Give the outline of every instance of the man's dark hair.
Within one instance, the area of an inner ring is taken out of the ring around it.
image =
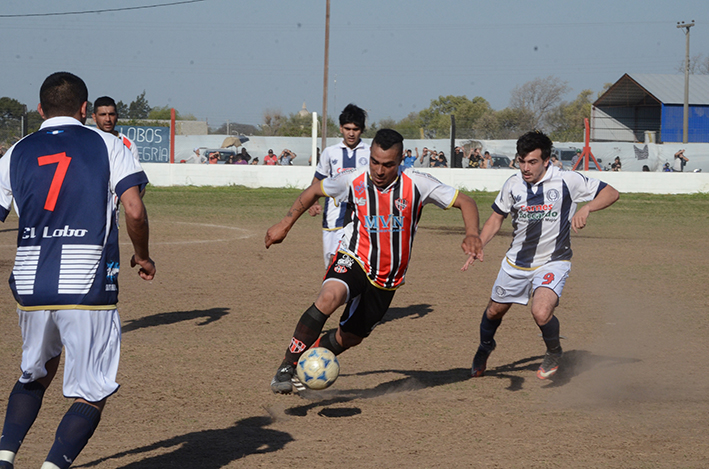
[[[117,113],[117,106],[113,98],[106,96],[102,96],[94,101],[93,107],[94,111],[99,107],[106,106],[113,106]]]
[[[339,117],[340,126],[350,123],[354,124],[358,127],[363,131],[365,130],[365,124],[367,115],[366,111],[360,108],[354,104],[350,103],[343,110]]]
[[[45,116],[49,117],[64,116],[74,116],[79,112],[82,106],[88,99],[88,90],[83,80],[77,76],[67,72],[56,72],[46,78],[40,89],[40,103]]]
[[[399,155],[402,154],[404,137],[398,132],[392,129],[380,129],[376,134],[372,142],[372,145],[376,145],[385,151],[395,147]]]
[[[546,161],[551,157],[552,143],[548,136],[541,132],[542,131],[535,130],[522,135],[517,141],[516,147],[518,155],[523,158],[536,149],[540,149],[541,151],[542,160]]]

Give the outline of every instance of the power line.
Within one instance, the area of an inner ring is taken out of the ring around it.
[[[202,2],[207,0],[184,0],[180,1],[160,4],[118,8],[95,10],[65,12],[45,13],[22,14],[0,15],[0,18],[12,18],[35,17],[58,16],[89,14],[135,10],[155,8]]]

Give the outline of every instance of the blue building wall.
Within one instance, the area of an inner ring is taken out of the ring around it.
[[[683,105],[672,105],[662,104],[662,114],[661,137],[662,142],[682,142],[683,132]],[[689,105],[688,132],[688,142],[701,143],[709,143],[709,105]]]

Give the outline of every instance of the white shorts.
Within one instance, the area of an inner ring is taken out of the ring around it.
[[[331,258],[337,254],[339,247],[339,245],[344,229],[339,229],[337,230],[323,230],[323,251],[325,267],[328,268],[331,262]]]
[[[26,311],[18,309],[19,321],[23,339],[23,348],[21,368],[23,373],[20,382],[27,383],[47,376],[46,362],[60,354],[63,346],[66,351],[63,384],[63,395],[68,398],[81,398],[91,402],[98,402],[114,393],[120,387],[115,381],[119,362],[121,335],[120,319],[117,310],[48,310]]]
[[[553,261],[533,270],[525,270],[513,267],[504,256],[498,276],[492,288],[491,299],[498,303],[514,303],[526,305],[536,289],[540,287],[546,287],[552,289],[560,299],[567,278],[571,269],[571,261]]]

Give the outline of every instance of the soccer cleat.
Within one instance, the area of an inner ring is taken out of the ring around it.
[[[293,390],[293,381],[295,379],[295,369],[293,365],[286,365],[279,368],[271,382],[270,386],[272,391],[277,394],[290,394]]]
[[[540,379],[548,379],[555,375],[558,369],[560,360],[562,356],[562,352],[554,353],[547,351],[545,354],[543,361],[537,371],[537,377]]]
[[[492,351],[496,348],[496,344],[493,339],[492,347],[485,347],[481,344],[478,349],[474,357],[471,372],[471,377],[480,377],[484,376],[486,369],[487,360]]]

